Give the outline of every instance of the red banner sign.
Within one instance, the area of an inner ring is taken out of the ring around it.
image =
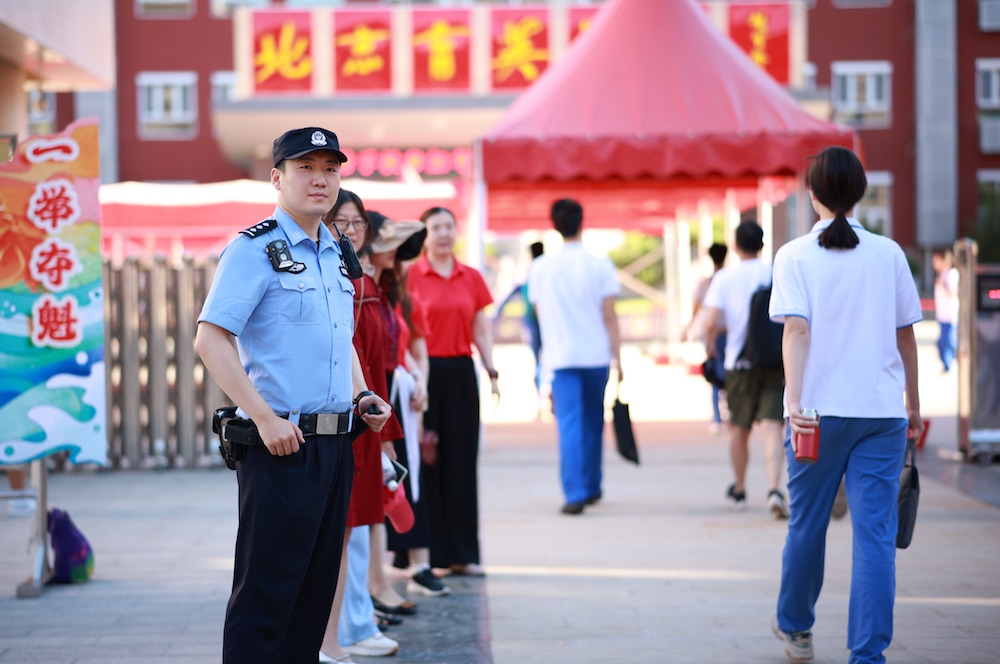
[[[369,177],[376,176],[395,178],[402,176],[405,169],[424,176],[439,176],[452,175],[467,176],[471,174],[472,162],[472,150],[466,146],[449,149],[432,148],[428,149],[414,148],[403,150],[396,148],[375,149],[371,148],[356,151],[349,149],[343,150],[349,160],[341,166],[341,177]]]
[[[312,86],[313,58],[310,13],[303,11],[258,11],[253,14],[254,93],[295,92],[311,92]]]
[[[789,67],[789,44],[790,10],[787,4],[732,4],[729,8],[729,33],[732,40],[760,67],[773,77],[779,83],[787,85],[790,79]]]
[[[413,48],[413,87],[415,92],[442,91],[467,91],[470,87],[470,14],[468,10],[430,10],[414,9],[412,14],[413,28],[412,40]]]
[[[570,36],[568,41],[572,42],[580,34],[588,29],[594,16],[598,12],[599,7],[571,7],[568,11]]]
[[[547,67],[549,62],[548,10],[545,6],[534,8],[492,8],[491,13],[491,83],[494,90],[513,90],[525,88],[535,81]]]
[[[347,10],[334,12],[334,49],[335,83],[337,92],[352,91],[390,91],[392,86],[391,27],[391,10],[354,11]]]

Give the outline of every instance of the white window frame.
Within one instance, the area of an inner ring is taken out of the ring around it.
[[[237,75],[235,71],[216,71],[211,74],[210,79],[213,105],[228,102],[234,100],[237,87]]]
[[[997,191],[997,195],[1000,196],[1000,169],[981,169],[976,171],[977,181],[977,200],[976,204],[977,212],[977,221],[982,215],[983,202],[979,194],[983,184],[988,184],[993,185],[993,188]]]
[[[198,73],[189,71],[167,71],[151,72],[147,71],[136,74],[136,82],[138,132],[140,138],[160,140],[188,140],[197,136],[198,124]],[[167,93],[172,98],[173,106],[170,110],[166,108]],[[185,90],[189,103],[185,106],[180,104],[185,97]],[[152,95],[148,99],[147,92]]]
[[[231,18],[233,10],[241,7],[262,8],[267,8],[272,4],[272,0],[210,0],[209,5],[210,11],[210,15],[215,18]],[[296,8],[307,3],[295,2]],[[331,3],[327,0],[325,4],[329,5]]]
[[[884,128],[890,126],[892,121],[892,84],[893,64],[888,61],[834,61],[831,65],[831,102],[836,120],[862,128]],[[858,101],[855,94],[857,78],[865,77],[865,101]],[[883,76],[882,98],[875,98],[877,76]],[[847,78],[845,98],[839,98],[841,91],[840,78]],[[883,118],[865,120],[866,114],[884,115]]]
[[[993,32],[1000,31],[1000,0],[979,0],[978,5],[978,22],[980,30],[984,32]]]
[[[893,238],[893,221],[892,208],[894,177],[893,173],[889,171],[865,171],[869,190],[875,187],[888,187],[888,201],[886,206],[874,206],[864,205],[864,198],[856,205],[855,214],[859,219],[864,216],[881,216],[884,220],[883,228],[879,231],[886,237]]]
[[[195,13],[197,0],[134,0],[134,10],[135,16],[142,18],[156,18],[160,17],[171,18],[176,18],[180,16],[187,17],[191,16]]]
[[[982,58],[976,60],[976,95],[977,107],[981,110],[1000,110],[1000,58]],[[990,90],[985,92],[982,79],[984,75],[988,76],[991,80]]]

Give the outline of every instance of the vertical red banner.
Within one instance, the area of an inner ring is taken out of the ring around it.
[[[790,79],[789,48],[790,9],[787,3],[781,4],[732,4],[729,8],[729,33],[732,40],[760,67],[781,84],[788,84]]]
[[[360,11],[342,10],[334,12],[334,52],[335,84],[337,92],[352,91],[390,91],[392,84],[392,51],[391,10],[366,10]]]
[[[254,93],[287,92],[311,92],[313,65],[310,13],[302,11],[258,11],[253,13],[253,31]]]
[[[513,90],[525,88],[535,81],[548,66],[549,59],[548,9],[545,5],[540,7],[495,8],[491,9],[491,85],[494,90]]]
[[[593,6],[588,7],[571,7],[568,12],[569,22],[569,42],[575,40],[577,36],[588,29],[594,16],[600,7]]]
[[[412,12],[413,32],[412,36],[413,52],[413,86],[415,92],[454,91],[468,91],[470,87],[470,12],[466,10],[432,10],[415,8]]]

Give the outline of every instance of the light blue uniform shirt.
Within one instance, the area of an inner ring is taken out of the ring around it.
[[[252,384],[277,414],[286,414],[296,424],[301,414],[348,411],[353,397],[351,354],[354,319],[353,304],[354,288],[343,267],[341,249],[329,230],[321,223],[319,246],[279,206],[273,213],[279,227],[253,238],[241,234],[223,250],[213,282],[198,320],[214,324],[235,334],[240,359]],[[304,264],[306,269],[297,273],[275,271],[265,251],[266,244],[278,239],[286,239],[294,261]]]

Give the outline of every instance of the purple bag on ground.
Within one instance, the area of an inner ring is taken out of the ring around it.
[[[51,582],[63,584],[86,582],[93,576],[94,556],[92,547],[64,510],[54,508],[48,511],[47,524],[53,556],[54,573]]]

